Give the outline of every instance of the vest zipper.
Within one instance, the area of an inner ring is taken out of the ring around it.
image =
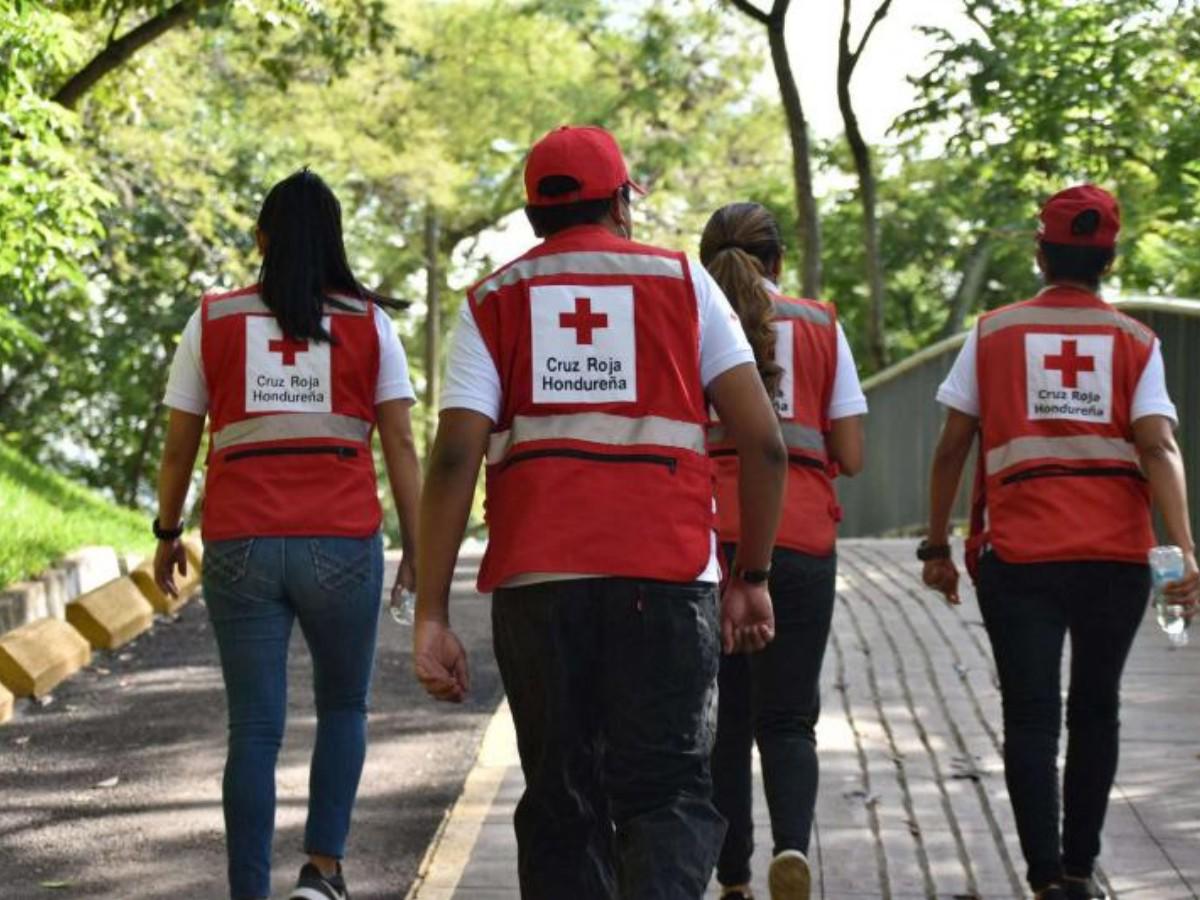
[[[815,458],[799,454],[789,453],[789,462],[804,467],[818,469],[824,471],[826,468],[826,464]],[[719,458],[723,457],[736,456],[737,452],[736,449],[728,448],[722,448],[715,450],[709,451],[710,458]]]
[[[1006,485],[1034,479],[1054,477],[1126,477],[1145,481],[1145,476],[1137,469],[1125,467],[1106,466],[1075,468],[1057,464],[1047,464],[1038,466],[1007,476],[1001,480],[1001,485]]]
[[[271,456],[300,455],[333,455],[343,459],[358,457],[358,448],[338,446],[322,446],[310,447],[306,446],[298,447],[291,447],[267,447],[250,449],[232,452],[224,457],[225,462],[230,462],[245,458]]]
[[[596,462],[632,464],[636,463],[660,465],[667,467],[673,476],[676,472],[678,461],[671,456],[645,453],[630,453],[610,454],[571,449],[544,449],[521,452],[511,455],[501,463],[500,471],[505,471],[512,465],[533,459],[557,457],[579,459]]]

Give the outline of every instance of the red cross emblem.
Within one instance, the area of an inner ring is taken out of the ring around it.
[[[1078,388],[1078,372],[1095,372],[1095,356],[1078,356],[1078,340],[1063,340],[1059,355],[1047,355],[1044,360],[1045,370],[1055,370],[1061,372],[1063,388]]]
[[[575,328],[577,344],[584,344],[591,345],[593,341],[593,330],[606,328],[608,324],[608,316],[604,313],[593,314],[591,308],[591,298],[577,297],[575,301],[575,313],[560,313],[559,320],[561,328]]]
[[[289,338],[285,338],[281,340],[270,340],[268,345],[269,351],[281,353],[283,366],[295,366],[297,353],[308,352],[309,346],[308,341],[295,341]]]

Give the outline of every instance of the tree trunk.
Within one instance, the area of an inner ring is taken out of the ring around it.
[[[993,250],[993,241],[989,236],[985,235],[978,238],[969,253],[965,263],[962,276],[951,301],[950,314],[941,332],[942,339],[953,336],[962,330],[966,317],[977,305]]]
[[[439,242],[440,223],[437,211],[433,206],[428,206],[425,213],[424,244],[426,279],[425,360],[426,385],[425,390],[425,457],[427,462],[432,449],[436,426],[436,413],[440,388],[440,356],[441,340],[440,299],[442,274],[440,269]]]
[[[142,430],[137,449],[129,468],[124,489],[119,501],[125,506],[136,509],[139,489],[144,476],[146,461],[158,430],[159,424],[163,417],[164,408],[162,402],[156,403]]]
[[[219,0],[181,0],[109,43],[55,93],[52,100],[67,108],[73,109],[84,95],[89,91],[106,75],[123,64],[136,52],[174,28],[192,21],[202,7],[213,4]]]
[[[785,114],[792,150],[792,164],[797,213],[797,239],[802,252],[802,292],[805,297],[819,298],[822,288],[821,243],[820,225],[813,189],[811,154],[807,124],[800,95],[792,71],[784,34],[784,16],[772,17],[767,26],[771,55]]]
[[[870,149],[864,138],[852,104],[849,88],[849,73],[846,69],[848,60],[843,52],[839,65],[837,94],[847,140],[852,154],[859,184],[859,192],[863,221],[863,244],[868,284],[869,312],[867,319],[867,340],[868,354],[872,368],[877,371],[887,365],[884,274],[880,253],[879,225],[877,215],[877,184],[873,168]]]

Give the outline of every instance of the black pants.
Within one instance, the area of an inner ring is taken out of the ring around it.
[[[718,863],[718,881],[726,886],[748,883],[753,845],[751,750],[757,740],[761,760],[775,853],[791,848],[807,854],[818,788],[818,763],[814,733],[820,710],[819,678],[835,602],[836,556],[816,557],[778,547],[773,553],[770,587],[776,618],[776,638],[761,653],[722,656],[720,664],[717,738],[713,756],[714,801],[729,825]],[[732,556],[732,544],[725,551]]]
[[[526,787],[515,814],[521,896],[527,900],[699,900],[707,889],[725,825],[711,802],[709,759],[719,642],[715,584],[675,584],[625,579],[582,579],[497,590],[493,602],[494,645],[515,725]]]
[[[1120,677],[1148,601],[1150,580],[1148,566],[1120,562],[1005,563],[989,552],[981,562],[979,601],[999,674],[1003,708],[1005,774],[1031,887],[1037,890],[1062,876],[1089,877],[1100,850],[1100,835],[1118,762]],[[1062,829],[1060,842],[1057,752],[1062,713],[1060,675],[1064,635],[1071,637],[1071,662],[1067,709],[1067,755],[1062,791]]]

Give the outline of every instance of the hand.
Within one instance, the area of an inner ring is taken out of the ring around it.
[[[405,590],[413,593],[416,589],[416,579],[415,566],[409,553],[405,552],[397,569],[396,577],[391,592],[391,605],[398,605],[401,592]]]
[[[961,603],[958,591],[959,574],[956,566],[951,558],[925,561],[923,572],[923,580],[926,585],[943,593],[950,604],[957,605]]]
[[[722,601],[721,626],[723,651],[727,654],[738,652],[755,652],[764,648],[774,637],[775,631],[773,609],[767,584],[749,584],[734,576],[726,586]]]
[[[1189,620],[1197,614],[1200,603],[1200,573],[1194,553],[1186,553],[1184,560],[1185,574],[1183,578],[1167,585],[1163,588],[1163,593],[1170,604],[1184,607],[1184,617]]]
[[[469,690],[470,683],[466,651],[458,638],[446,623],[434,620],[417,620],[413,630],[413,663],[416,676],[427,692],[435,699],[448,702],[461,703]]]
[[[179,597],[178,587],[175,582],[174,571],[177,568],[181,576],[187,576],[188,561],[186,552],[180,540],[176,539],[172,541],[160,540],[157,545],[154,562],[154,575],[155,583],[162,592],[172,597]]]

